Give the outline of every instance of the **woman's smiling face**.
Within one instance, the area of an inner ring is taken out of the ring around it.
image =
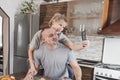
[[[57,21],[53,21],[52,26],[51,26],[57,33],[61,33],[62,30],[63,32],[63,30],[67,25],[67,24],[64,20],[61,20]]]

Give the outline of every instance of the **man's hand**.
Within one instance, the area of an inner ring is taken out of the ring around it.
[[[77,62],[78,61],[73,61],[71,62],[70,63],[70,64],[74,72],[76,80],[81,80],[82,78],[82,72],[80,67]]]
[[[29,69],[24,79],[22,80],[34,80],[34,78],[33,78],[35,74],[36,76],[37,72],[31,69]]]
[[[37,72],[35,68],[35,67],[30,66],[32,67],[29,69],[29,71],[33,76],[37,74]]]

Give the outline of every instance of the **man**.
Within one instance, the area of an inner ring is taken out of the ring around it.
[[[67,63],[68,64],[70,64],[73,69],[75,76],[76,80],[81,80],[81,74],[82,76],[81,70],[78,64],[77,63],[76,58],[75,60],[74,55],[73,50],[72,52],[69,48],[62,44],[58,42],[58,36],[54,30],[50,30],[50,28],[46,29],[45,29],[42,34],[43,35],[45,36],[42,36],[44,42],[40,47],[39,49],[35,51],[34,55],[35,67],[37,71],[39,70],[41,63],[44,69],[44,76],[51,79],[62,79],[66,77],[68,77]]]

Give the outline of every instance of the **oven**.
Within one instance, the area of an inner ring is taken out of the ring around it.
[[[94,74],[93,78],[95,78],[92,80],[120,80],[120,66],[114,66],[113,64],[111,68],[110,66],[112,65],[104,64],[100,64],[96,66],[95,66],[94,70]]]
[[[104,39],[104,45],[102,59],[102,63],[97,64],[94,68],[94,73],[93,80],[120,80],[120,56],[119,58],[120,54],[120,48],[119,50],[120,44],[120,38],[116,37],[108,37]]]

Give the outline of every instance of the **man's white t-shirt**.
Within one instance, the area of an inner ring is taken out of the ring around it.
[[[46,77],[54,79],[59,79],[57,78],[61,79],[60,78],[68,77],[68,73],[67,66],[66,66],[69,62],[77,60],[76,59],[74,56],[73,50],[72,52],[68,47],[67,47],[60,43],[59,43],[57,48],[54,50],[50,50],[44,45],[46,44],[42,44],[38,50],[35,50],[34,58],[35,62],[35,65],[38,66],[42,65],[44,69],[45,72],[44,75]]]

